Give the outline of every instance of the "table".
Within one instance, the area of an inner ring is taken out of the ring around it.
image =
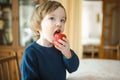
[[[71,73],[67,73],[67,80],[120,80],[120,60],[116,60],[104,59],[81,59],[80,61],[80,65],[77,71],[70,74]]]

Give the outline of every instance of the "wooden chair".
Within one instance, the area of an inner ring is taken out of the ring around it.
[[[104,45],[103,49],[101,50],[103,50],[102,53],[104,53],[104,56],[106,52],[109,53],[109,56],[112,57],[114,53],[116,53],[116,57],[119,61],[120,59],[120,42],[116,45]],[[110,53],[111,53],[112,54],[110,54]]]
[[[95,52],[96,54],[99,50],[99,45],[91,44],[86,44],[88,45],[84,45],[83,48],[83,52],[88,52],[89,53],[90,51],[91,55],[91,58],[95,58]]]
[[[0,60],[0,80],[21,80],[20,73],[19,65],[18,60],[17,53],[13,52],[12,51],[13,55],[10,55],[6,57],[1,57]]]
[[[106,46],[104,46],[104,50],[115,51],[116,53],[117,60],[118,59],[120,59],[120,45],[119,44],[117,45],[112,46],[114,45]],[[113,53],[114,53],[114,52],[113,51]]]

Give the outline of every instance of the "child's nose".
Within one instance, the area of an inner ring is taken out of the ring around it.
[[[56,25],[58,27],[62,27],[62,26],[61,22],[57,22]]]

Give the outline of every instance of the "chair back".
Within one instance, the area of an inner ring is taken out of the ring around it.
[[[20,70],[18,60],[17,53],[13,52],[11,53],[13,54],[5,57],[1,57],[0,60],[0,80],[21,80],[20,74]]]

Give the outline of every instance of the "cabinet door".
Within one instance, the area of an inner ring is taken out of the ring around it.
[[[0,45],[12,45],[13,40],[12,29],[12,4],[11,0],[0,0]]]
[[[104,28],[103,26],[104,29],[103,36],[104,34],[103,39],[104,42],[102,43],[105,45],[116,45],[118,43],[120,35],[119,36],[120,32],[119,34],[120,30],[120,27],[119,29],[120,23],[119,24],[120,19],[120,15],[119,17],[120,11],[120,1],[118,2],[114,1],[112,2],[104,2],[104,25],[103,23]]]
[[[118,43],[119,45],[120,37],[120,22],[119,24],[120,18],[120,0],[104,0],[103,3],[104,1],[103,6],[103,24],[102,33],[101,42],[100,53],[100,57],[103,58],[105,57],[106,59],[106,57],[109,58],[111,57],[116,58],[117,53],[118,55],[117,50],[118,50],[117,47]]]

